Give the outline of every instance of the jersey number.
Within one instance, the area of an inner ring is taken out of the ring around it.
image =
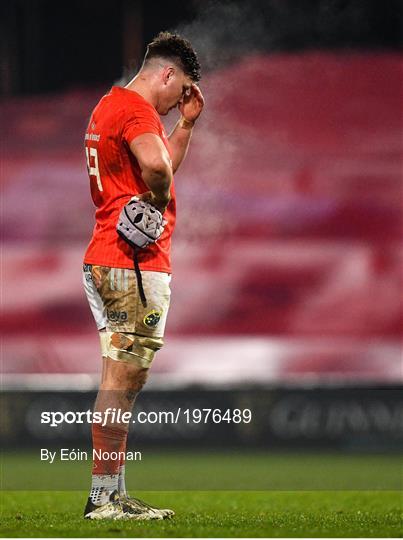
[[[85,147],[87,163],[87,165],[89,176],[96,176],[98,188],[102,193],[103,190],[98,165],[98,156],[97,149],[92,147]],[[91,157],[94,158],[93,162],[93,166],[91,166]]]

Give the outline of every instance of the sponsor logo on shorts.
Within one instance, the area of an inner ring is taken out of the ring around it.
[[[160,320],[161,319],[162,311],[153,310],[147,314],[144,318],[143,321],[146,326],[152,328],[156,327]]]
[[[83,270],[85,278],[85,279],[87,282],[91,282],[92,280],[91,274],[91,270],[92,266],[87,264],[84,264],[83,266]]]
[[[107,317],[109,321],[116,322],[126,322],[128,318],[128,315],[126,311],[109,310],[108,308],[107,313]]]

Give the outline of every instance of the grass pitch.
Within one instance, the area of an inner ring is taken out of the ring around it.
[[[154,504],[174,508],[177,514],[172,520],[145,522],[123,522],[115,521],[93,522],[82,520],[82,513],[87,493],[73,492],[4,492],[2,503],[2,536],[11,537],[398,537],[402,535],[401,496],[396,492],[216,492],[161,492],[137,493],[141,497]]]
[[[399,475],[398,461],[391,465],[395,458],[378,456],[365,459],[354,456],[341,467],[336,456],[287,456],[244,454],[245,462],[225,453],[201,454],[182,454],[176,469],[174,457],[167,463],[167,453],[149,455],[150,467],[154,469],[161,459],[165,469],[169,463],[173,475],[187,476],[193,472],[196,478],[217,476],[220,463],[224,474],[220,480],[225,481],[225,475],[237,477],[248,460],[257,469],[277,478],[288,477],[304,468],[305,481],[290,490],[280,490],[281,481],[277,490],[185,490],[178,485],[175,491],[159,490],[134,492],[137,496],[157,506],[173,508],[177,514],[172,520],[151,522],[87,521],[83,519],[82,512],[88,495],[88,491],[52,491],[41,476],[42,469],[36,455],[28,453],[17,455],[4,455],[2,476],[11,469],[15,476],[18,467],[26,477],[26,485],[30,482],[43,491],[10,491],[10,472],[6,481],[7,490],[1,492],[1,536],[6,537],[401,537],[403,533],[402,520],[402,492],[395,489],[378,491],[374,490],[308,490],[307,477],[327,474],[327,485],[341,478],[343,470],[348,477],[362,463],[360,474],[368,474],[371,466],[374,486],[383,479],[388,467]],[[49,469],[62,486],[71,471],[57,466]],[[89,464],[77,464],[85,482],[89,482]],[[131,463],[128,469],[129,487],[134,483],[136,464]],[[148,473],[145,468],[141,473],[143,486]],[[214,484],[206,480],[204,486]]]

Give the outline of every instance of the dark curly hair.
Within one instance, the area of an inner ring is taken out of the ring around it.
[[[196,54],[190,42],[179,35],[165,31],[159,33],[147,47],[146,53],[144,59],[145,64],[151,59],[160,57],[170,59],[178,65],[186,75],[190,77],[193,82],[197,82],[201,79],[200,69],[200,65]]]

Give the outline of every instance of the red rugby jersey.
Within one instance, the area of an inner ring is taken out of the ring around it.
[[[96,222],[91,239],[84,258],[84,263],[121,268],[133,268],[133,249],[116,233],[116,225],[121,209],[133,195],[144,193],[150,190],[142,179],[140,167],[129,147],[130,142],[142,133],[154,133],[159,136],[170,154],[169,143],[161,120],[155,108],[138,93],[127,89],[115,86],[100,101],[92,113],[85,136],[85,147],[92,199],[97,208],[95,214]],[[163,217],[169,222],[157,242],[139,251],[139,264],[141,269],[171,273],[170,249],[172,233],[175,225],[176,215],[176,202],[173,183],[171,189],[171,199]]]

